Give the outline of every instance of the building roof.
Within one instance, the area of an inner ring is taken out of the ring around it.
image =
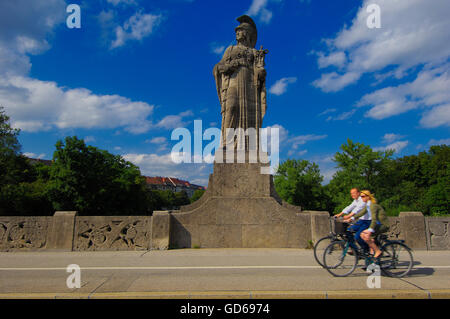
[[[163,185],[175,187],[183,187],[197,189],[201,189],[205,190],[206,188],[198,185],[192,184],[187,181],[172,177],[163,177],[159,176],[151,177],[145,176],[147,185]]]

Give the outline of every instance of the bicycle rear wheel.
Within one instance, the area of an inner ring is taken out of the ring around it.
[[[358,261],[358,256],[356,252],[345,240],[331,242],[324,251],[323,260],[324,266],[333,276],[340,277],[344,277],[350,275],[355,269],[357,265]],[[349,253],[350,251],[354,253],[351,256]]]
[[[382,247],[382,254],[380,258],[380,265],[381,269],[386,275],[391,277],[400,278],[406,276],[411,270],[413,266],[413,258],[412,253],[409,247],[402,243],[398,242],[389,242]]]
[[[318,240],[314,247],[314,257],[317,262],[320,266],[324,267],[323,260],[323,254],[325,250],[328,246],[334,239],[334,237],[330,235],[329,235]]]

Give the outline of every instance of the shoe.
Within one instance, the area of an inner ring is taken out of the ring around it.
[[[379,255],[375,257],[375,256],[373,253],[372,255],[374,259],[380,259],[380,258],[382,254],[381,252]]]

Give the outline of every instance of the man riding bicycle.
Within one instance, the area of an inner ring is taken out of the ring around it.
[[[371,217],[370,210],[365,210],[366,204],[362,199],[360,192],[358,188],[351,188],[350,193],[351,197],[355,200],[340,213],[335,215],[335,219],[344,215],[344,222],[349,222],[352,218],[354,221],[354,216],[361,213],[364,209],[365,212],[362,216],[359,217],[357,222],[348,228],[350,230],[355,232],[355,239],[358,243],[363,249],[368,250],[369,247],[366,243],[360,236],[361,233],[370,226],[371,222]]]

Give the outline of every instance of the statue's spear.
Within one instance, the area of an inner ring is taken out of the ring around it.
[[[258,152],[260,148],[260,136],[259,132],[261,125],[261,90],[263,81],[258,77],[258,74],[255,74],[256,99],[256,124],[255,122],[257,150]],[[261,46],[259,51],[257,50],[256,62],[256,66],[255,71],[259,68],[264,69],[265,63],[265,56],[269,51]]]

